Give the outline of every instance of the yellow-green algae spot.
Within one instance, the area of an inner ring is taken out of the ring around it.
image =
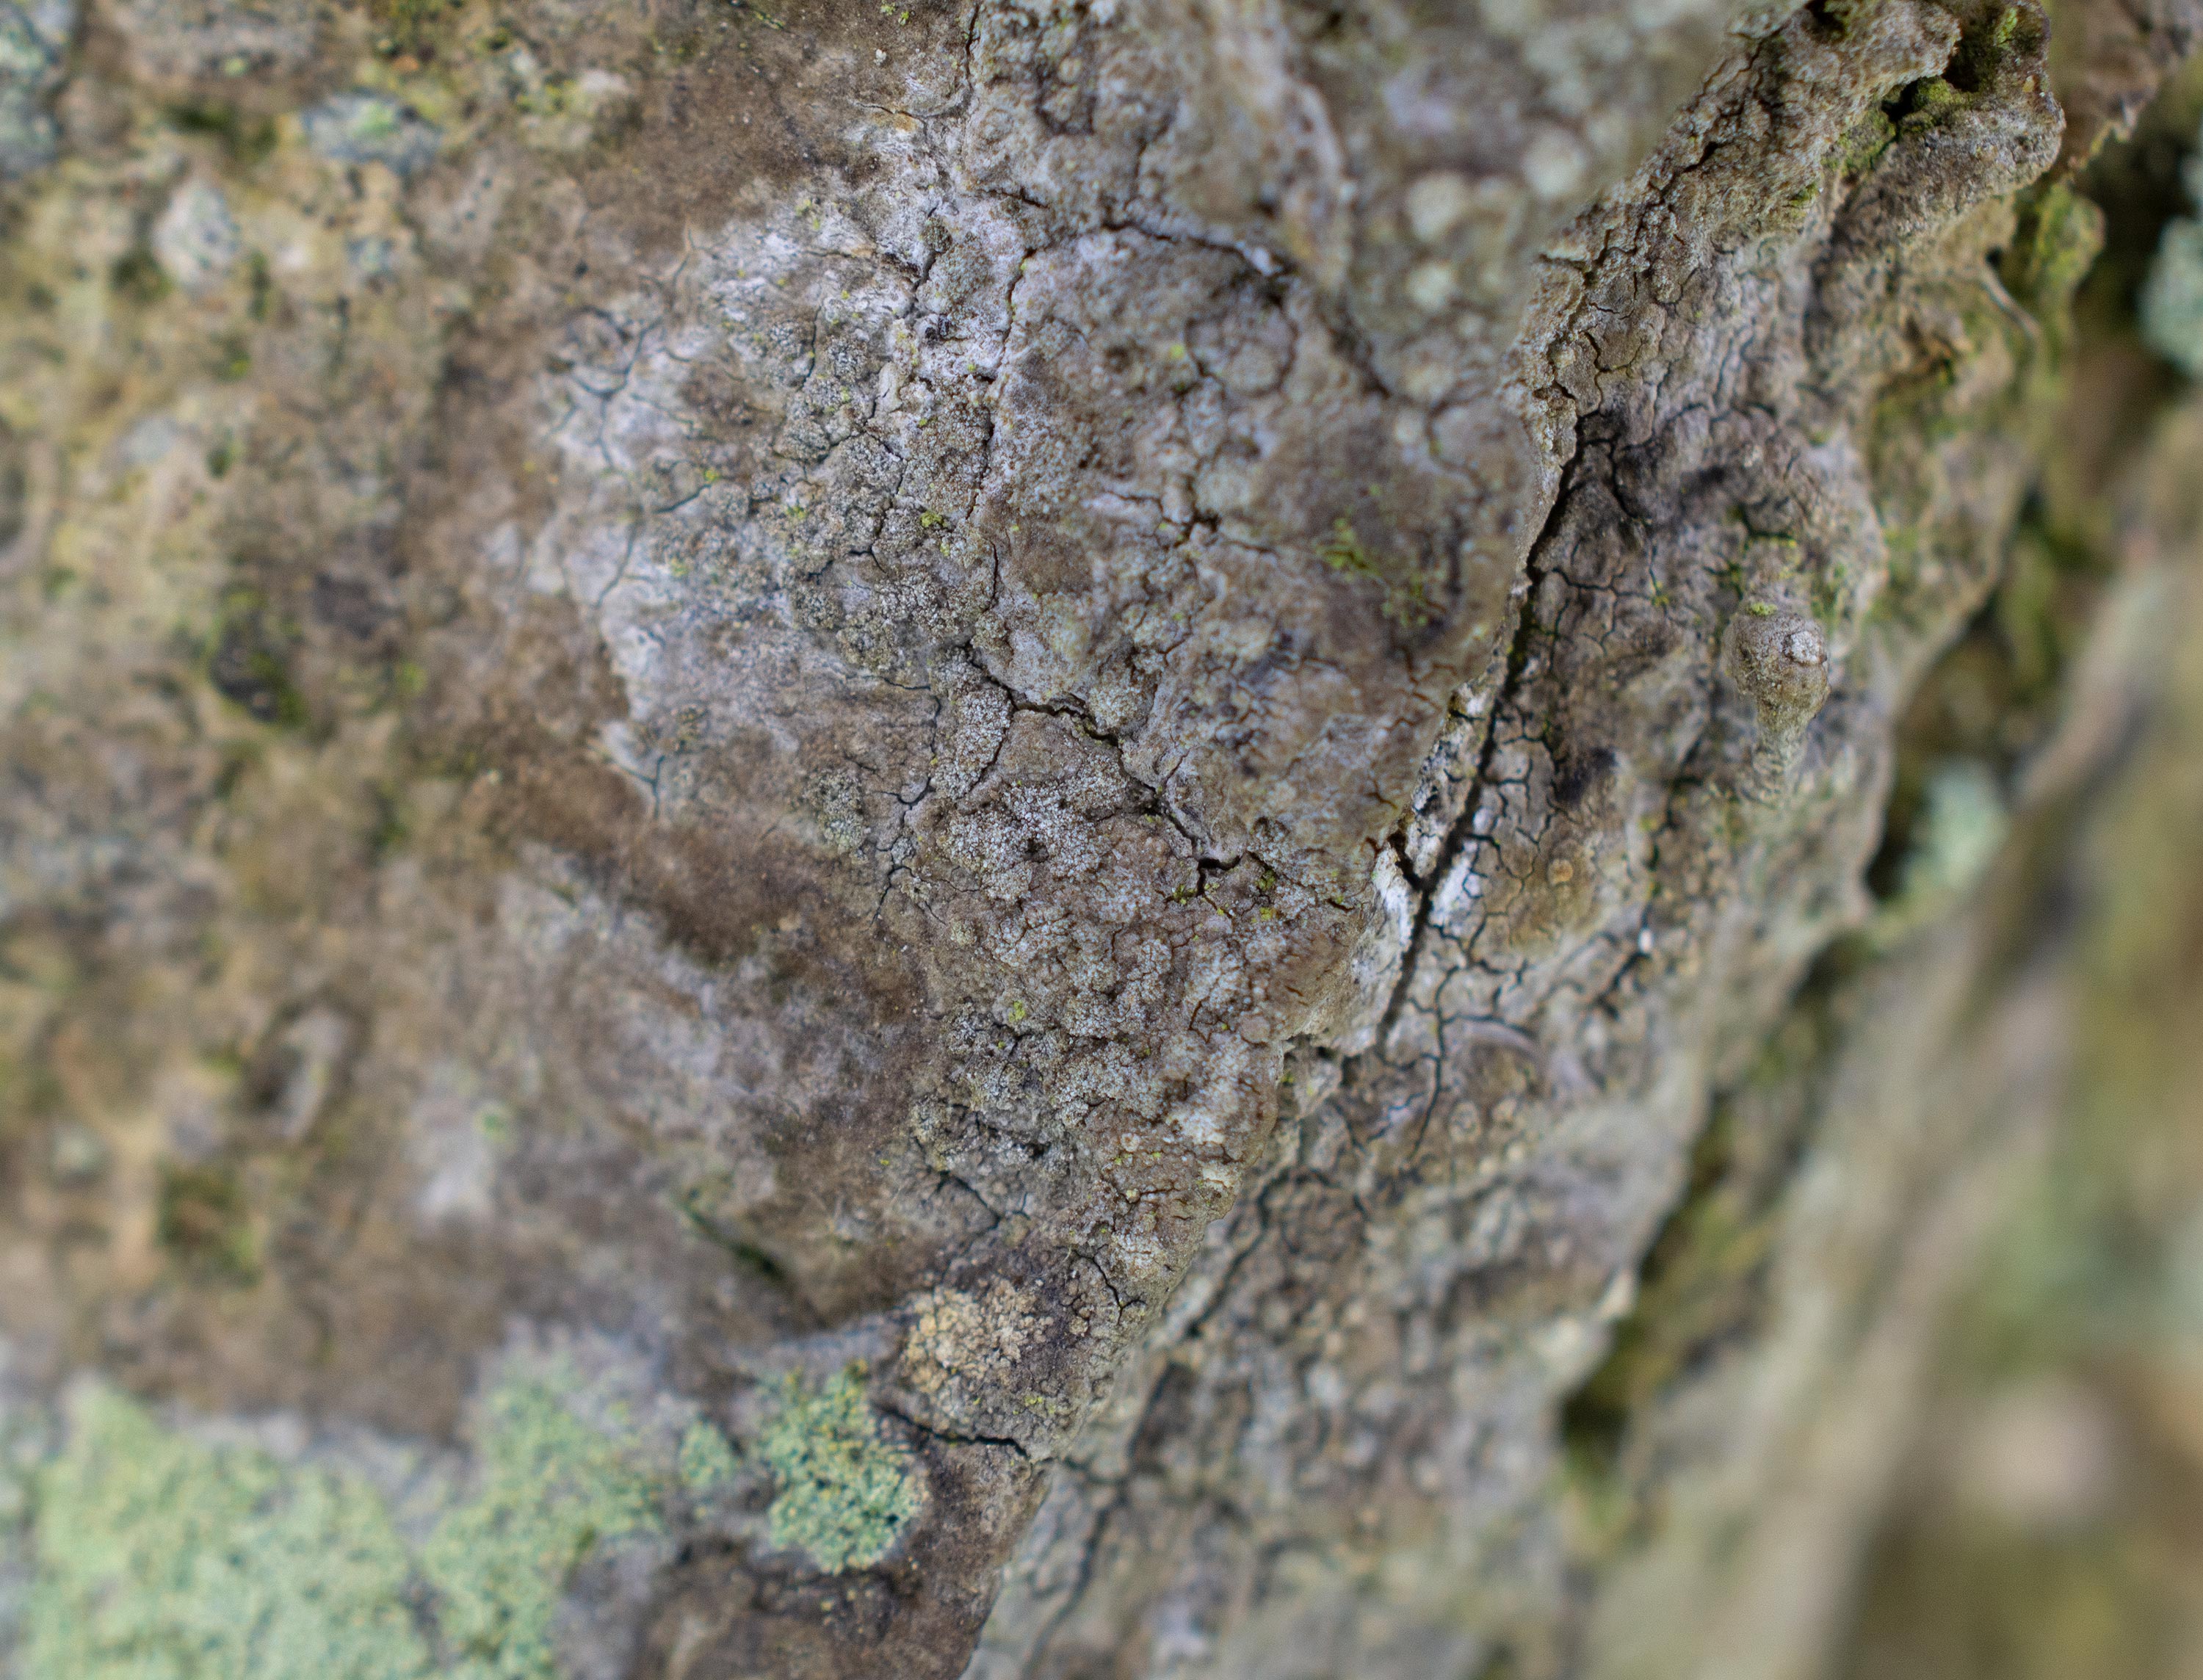
[[[640,1438],[615,1411],[603,1425],[582,1420],[561,1396],[575,1384],[557,1371],[503,1382],[487,1396],[477,1425],[478,1483],[446,1511],[416,1550],[407,1547],[376,1490],[345,1471],[285,1464],[248,1447],[207,1444],[164,1427],[134,1401],[96,1386],[75,1396],[65,1449],[32,1477],[34,1577],[24,1614],[21,1680],[556,1680],[553,1622],[571,1571],[596,1544],[656,1530],[669,1478],[648,1463]],[[699,1423],[684,1441],[682,1459],[734,1458],[718,1432]]]
[[[844,1370],[814,1393],[799,1376],[789,1378],[780,1412],[763,1433],[759,1447],[778,1482],[778,1491],[767,1515],[771,1544],[805,1550],[819,1570],[831,1574],[877,1562],[899,1536],[919,1503],[917,1484],[905,1452],[883,1439],[854,1371]]]

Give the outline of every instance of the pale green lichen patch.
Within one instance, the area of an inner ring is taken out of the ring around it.
[[[682,1438],[676,1459],[676,1473],[683,1488],[694,1497],[708,1498],[733,1482],[740,1472],[740,1459],[723,1434],[707,1423],[700,1420],[691,1424]]]
[[[2203,221],[2181,217],[2167,224],[2140,304],[2143,333],[2153,348],[2193,378],[2203,378]],[[2203,153],[2189,162],[2183,172],[2191,200],[2203,208]]]
[[[333,97],[304,113],[301,119],[310,149],[331,161],[353,164],[381,163],[403,177],[414,174],[434,161],[442,144],[440,132],[407,107],[384,95],[354,91]]]
[[[12,0],[0,0],[0,180],[21,179],[43,168],[53,161],[57,149],[57,127],[45,107],[46,97],[58,81],[75,12],[71,5],[23,7]]]
[[[1993,772],[1979,760],[1953,760],[1938,768],[1927,783],[1923,811],[1915,845],[1905,858],[1902,891],[1907,898],[1931,898],[1941,904],[1966,892],[1982,876],[1999,851],[2010,827],[2009,816]]]
[[[906,1453],[884,1440],[854,1372],[843,1371],[814,1392],[800,1378],[789,1379],[781,1411],[762,1435],[760,1453],[777,1479],[778,1490],[768,1514],[771,1541],[777,1547],[802,1549],[827,1574],[876,1563],[896,1541],[918,1506],[918,1488]]]
[[[487,1402],[481,1444],[482,1480],[475,1496],[446,1517],[422,1551],[420,1566],[435,1598],[442,1635],[457,1659],[448,1672],[467,1680],[549,1680],[558,1672],[552,1642],[557,1609],[565,1579],[593,1545],[657,1527],[659,1488],[627,1441],[589,1426],[569,1409],[551,1382],[540,1378],[514,1382],[493,1393]]]
[[[359,1480],[322,1470],[292,1470],[250,1448],[205,1446],[162,1428],[139,1406],[104,1388],[80,1395],[66,1449],[33,1479],[36,1571],[26,1616],[24,1665],[27,1680],[392,1680],[429,1673],[430,1654],[404,1598],[410,1564],[381,1500]]]
[[[2203,377],[2203,222],[2182,218],[2166,227],[2142,302],[2141,318],[2145,333],[2153,347],[2192,377]]]
[[[84,1389],[72,1407],[67,1446],[32,1478],[33,1578],[23,1619],[22,1680],[552,1680],[561,1672],[552,1641],[560,1600],[574,1569],[599,1544],[658,1530],[667,1480],[617,1418],[593,1424],[575,1413],[556,1372],[506,1382],[483,1405],[477,1485],[447,1510],[416,1552],[406,1547],[380,1494],[359,1477],[316,1465],[286,1464],[247,1446],[207,1443],[163,1426],[138,1404],[103,1387]]]

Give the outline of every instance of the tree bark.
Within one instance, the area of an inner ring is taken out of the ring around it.
[[[2094,805],[2149,773],[2146,726],[2176,693],[2195,423],[2113,302],[2075,304],[2100,245],[2147,250],[2168,213],[2088,174],[2203,31],[2199,0],[1850,0],[1428,5],[979,0],[321,4],[0,0],[3,808],[0,814],[3,1382],[24,1494],[4,1565],[24,1674],[378,1672],[721,1677],[1813,1674],[1830,1659],[1956,1290],[2058,1120],[2084,965],[2064,893]],[[347,1620],[234,1536],[221,1568],[292,1645],[192,1646],[198,1591],[97,1561],[133,1534],[111,1438],[205,1506],[304,1512],[310,1488],[353,1490],[395,1537]]]

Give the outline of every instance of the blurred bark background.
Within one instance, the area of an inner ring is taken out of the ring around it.
[[[429,1677],[1116,1678],[2203,1675],[2203,86],[2199,0],[0,0],[0,1669],[27,1680]]]

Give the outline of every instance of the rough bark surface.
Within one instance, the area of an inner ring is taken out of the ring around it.
[[[2076,174],[2203,31],[2194,0],[2065,8],[1959,0],[1307,5],[1183,0],[351,6],[0,0],[0,986],[4,1382],[30,1497],[9,1553],[23,1672],[104,1674],[180,1634],[99,1630],[66,1590],[62,1465],[121,1392],[167,1407],[146,1428],[366,1489],[392,1512],[415,1644],[372,1672],[812,1677],[1806,1673],[1825,1652],[1892,1442],[1822,1430],[1804,1388],[1852,1365],[1899,1404],[1952,1282],[2058,1064],[2036,993],[1966,1013],[1993,929],[1952,913],[1967,883],[1869,893],[1915,694],[2004,578],[2060,410],[2072,300],[2101,232]],[[1852,1304],[1840,1329],[1774,1289],[1751,1359],[1654,1404],[1606,1352],[1704,1135],[1761,1139],[1772,1184],[1821,1136],[1828,1205],[1790,1185],[1775,1270]],[[550,1542],[544,1626],[483,1612],[434,1565],[497,1491],[516,1384],[573,1394],[628,1491]],[[1601,1480],[1715,1514],[1590,1542],[1562,1478],[1563,1403],[1586,1383]],[[2105,751],[2114,697],[2011,771],[2013,810],[2048,809]],[[1840,935],[1897,940],[1865,976],[1799,985]],[[1947,1081],[1981,1123],[1909,1147]],[[1878,1315],[1877,1266],[1917,1298]]]

